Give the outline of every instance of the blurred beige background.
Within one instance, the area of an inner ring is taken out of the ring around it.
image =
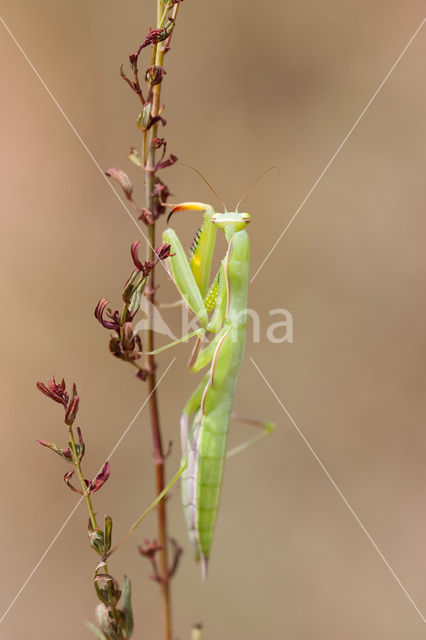
[[[304,640],[424,638],[425,625],[250,362],[251,354],[423,613],[426,609],[425,277],[426,273],[424,200],[426,35],[424,27],[252,285],[249,304],[262,315],[262,343],[248,343],[235,404],[239,411],[277,421],[274,438],[228,464],[209,580],[202,585],[188,547],[178,495],[170,502],[170,529],[187,549],[173,588],[176,637],[188,639],[191,622],[203,621],[206,640],[277,638]],[[0,609],[4,612],[78,499],[62,483],[63,463],[35,443],[35,437],[64,442],[59,409],[35,391],[35,381],[55,374],[77,382],[82,399],[80,421],[87,443],[86,474],[96,471],[140,406],[146,391],[127,366],[107,354],[107,333],[94,321],[93,306],[102,295],[119,304],[121,287],[131,269],[129,246],[138,232],[6,31],[1,28],[1,149],[2,163],[1,272],[3,292],[2,380],[1,549]],[[248,197],[244,207],[252,213],[253,267],[255,271],[422,20],[424,4],[419,1],[274,2],[184,1],[169,56],[164,92],[169,150],[205,173],[231,206],[257,174],[270,165],[279,166]],[[137,178],[127,158],[128,147],[139,144],[136,101],[118,75],[119,66],[140,43],[154,20],[153,2],[97,0],[4,1],[1,14],[102,167],[119,166]],[[90,638],[83,621],[92,618],[96,601],[90,580],[96,558],[86,542],[86,511],[80,507],[0,626],[2,640]],[[112,458],[112,478],[94,500],[98,513],[111,512],[117,537],[150,500],[154,492],[148,413],[144,411]],[[110,563],[114,575],[129,574],[134,584],[135,638],[159,638],[159,601],[156,587],[146,579],[150,568],[135,552],[136,543],[155,534],[153,518]],[[167,473],[171,475],[178,461],[178,415],[195,382],[183,369],[189,346],[183,346],[160,389],[165,438],[176,442]],[[177,165],[164,174],[176,200],[213,197],[194,173]],[[286,307],[294,317],[294,344],[270,345],[264,338],[270,308]],[[189,244],[197,217],[182,217],[176,223]],[[160,299],[174,300],[174,289],[162,278]],[[166,351],[159,361],[163,371],[175,354]],[[245,428],[234,427],[232,439],[246,438]],[[178,332],[178,314],[172,310],[167,317]]]

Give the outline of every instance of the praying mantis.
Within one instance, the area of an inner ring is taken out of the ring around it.
[[[248,419],[232,413],[233,398],[244,349],[247,320],[247,298],[249,279],[250,243],[246,228],[251,219],[250,214],[237,212],[240,201],[233,212],[217,213],[210,205],[199,202],[185,202],[173,206],[168,219],[175,213],[185,211],[199,211],[204,213],[202,225],[197,233],[188,259],[177,233],[170,227],[163,232],[163,242],[170,244],[172,255],[169,262],[169,271],[181,297],[195,315],[199,325],[197,330],[151,353],[155,354],[196,336],[196,341],[188,363],[189,371],[196,372],[208,367],[201,380],[184,407],[180,421],[182,454],[187,465],[181,476],[182,499],[189,535],[196,559],[201,561],[202,575],[205,579],[214,533],[223,477],[225,458],[240,452],[272,432],[275,427],[274,423]],[[238,421],[262,427],[262,432],[227,453],[227,444],[231,418]],[[211,282],[212,261],[218,228],[224,232],[228,248],[217,273]],[[207,333],[211,338],[206,346],[201,346]]]

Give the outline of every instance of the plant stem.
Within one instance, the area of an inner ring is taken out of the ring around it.
[[[87,507],[92,528],[94,530],[98,528],[95,513],[92,504],[89,489],[86,485],[82,471],[73,431],[72,426],[69,426],[69,431],[70,441],[73,457],[73,463],[79,479],[84,497]],[[116,606],[112,603],[110,607],[118,629],[119,626],[119,620]],[[104,572],[108,575],[108,568],[106,563],[104,563]]]
[[[82,474],[80,462],[76,446],[73,430],[71,426],[69,426],[70,441],[73,457],[73,461],[82,489],[83,493],[86,503],[91,523],[93,529],[97,529],[97,523],[95,515],[91,501],[90,494],[86,485],[83,474]]]
[[[156,389],[156,364],[154,355],[147,355],[147,366],[148,374],[147,378],[151,427],[154,450],[154,457],[156,488],[157,495],[162,494],[165,488],[165,464],[163,443],[159,416],[158,397]],[[162,595],[163,625],[164,640],[172,640],[171,598],[169,580],[169,570],[166,502],[164,498],[158,503],[157,512],[158,542],[162,548],[159,554],[159,571],[162,580],[160,586]],[[154,203],[153,192],[155,180],[155,150],[150,142],[157,136],[157,125],[155,124],[150,131],[145,133],[143,143],[144,166],[145,170],[146,208],[150,211],[154,211]],[[152,308],[155,303],[155,270],[151,270],[147,291],[148,309],[147,352],[155,351]],[[159,115],[161,88],[161,82],[153,87],[153,97],[151,111],[151,117]],[[156,243],[155,220],[149,227],[149,260],[155,260],[154,249]],[[154,48],[155,65],[162,66],[164,55],[163,47],[161,43]],[[162,1],[158,0],[157,9],[157,27],[161,27],[164,20],[164,7]]]
[[[163,494],[165,487],[165,460],[159,413],[158,398],[156,387],[156,367],[155,358],[152,354],[147,356],[147,380],[149,399],[150,417],[154,454],[156,489],[158,495]],[[158,502],[157,513],[158,541],[162,548],[159,554],[159,571],[161,578],[164,640],[172,640],[172,625],[168,549],[166,502],[164,498]],[[153,192],[155,184],[155,157],[156,151],[152,144],[152,140],[157,137],[158,123],[154,123],[150,130],[144,132],[142,150],[145,174],[145,206],[150,211],[154,211],[155,207]],[[147,321],[148,323],[146,352],[154,351],[153,305],[155,305],[155,270],[151,270],[146,293],[148,301]],[[155,118],[160,112],[161,81],[152,88],[152,96],[151,117]],[[157,28],[163,27],[168,11],[168,1],[157,0]],[[165,50],[164,43],[156,43],[153,48],[153,56],[152,63],[159,68],[163,65]],[[149,260],[155,260],[156,231],[154,219],[153,224],[149,226]],[[176,18],[179,4],[175,4],[172,17]],[[170,35],[166,41],[167,45],[170,40]]]
[[[165,475],[164,452],[160,424],[157,393],[156,388],[155,357],[148,354],[147,359],[148,374],[147,378],[151,426],[154,449],[154,459],[157,494],[161,494],[165,486],[164,479]],[[158,541],[162,549],[159,553],[159,565],[162,581],[160,586],[162,593],[164,640],[172,640],[171,601],[170,597],[167,540],[167,528],[166,503],[163,498],[157,506]],[[150,303],[148,309],[147,351],[154,351],[154,340],[152,307],[155,303],[155,283],[153,270],[148,284],[149,288],[147,296]],[[151,210],[152,198],[148,194],[152,193],[153,183],[153,174],[148,173],[146,181],[147,187],[147,208]],[[149,236],[151,248],[155,246],[155,223],[149,227]],[[150,260],[154,260],[154,251],[150,248]]]

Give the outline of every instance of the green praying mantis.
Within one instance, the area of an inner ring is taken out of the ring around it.
[[[200,382],[184,407],[180,421],[182,450],[185,467],[181,479],[183,505],[190,539],[197,559],[201,561],[202,577],[206,578],[223,478],[225,458],[241,452],[273,431],[275,427],[274,423],[248,419],[232,413],[233,398],[244,349],[247,320],[247,298],[249,279],[250,243],[246,228],[251,218],[250,214],[237,212],[241,199],[233,212],[216,213],[211,205],[198,202],[186,202],[173,206],[168,221],[174,213],[191,210],[204,212],[203,222],[196,236],[188,258],[177,233],[170,227],[163,232],[163,241],[171,245],[172,256],[169,263],[169,270],[183,302],[192,310],[200,326],[197,330],[151,353],[155,354],[196,336],[196,341],[188,363],[189,370],[196,372],[208,367]],[[262,432],[227,453],[227,444],[231,418],[264,428]],[[218,228],[224,232],[228,248],[217,273],[211,282],[212,261]],[[209,333],[210,339],[206,347],[201,345]]]

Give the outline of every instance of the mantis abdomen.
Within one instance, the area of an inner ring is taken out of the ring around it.
[[[224,272],[226,280],[227,296],[226,316],[219,334],[210,369],[199,388],[199,402],[188,437],[188,467],[182,482],[183,501],[190,534],[197,557],[201,557],[204,575],[205,574],[212,543],[222,483],[234,392],[243,353],[245,338],[248,273],[249,241],[247,233],[242,229],[232,235],[224,262]],[[187,421],[188,414],[193,412],[194,406],[192,402],[188,411],[182,418]]]

